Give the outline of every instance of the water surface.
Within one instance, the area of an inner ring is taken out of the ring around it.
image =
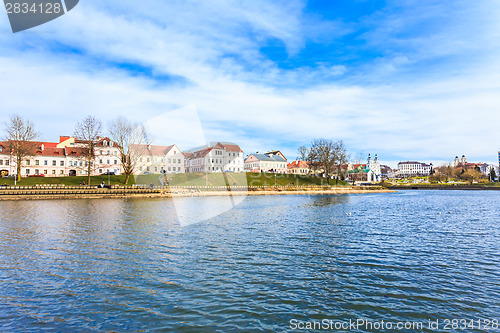
[[[406,191],[397,193],[324,196],[285,196],[249,197],[234,209],[207,221],[181,228],[171,199],[126,199],[0,202],[0,331],[154,331],[158,332],[277,331],[290,331],[290,319],[305,321],[328,319],[340,321],[363,319],[392,321],[423,321],[449,318],[500,319],[500,215],[498,207],[500,192],[478,191]],[[207,205],[217,205],[218,198],[183,198],[195,211]]]

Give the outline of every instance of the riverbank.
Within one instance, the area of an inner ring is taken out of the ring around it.
[[[107,188],[98,188],[94,186],[27,186],[23,187],[4,187],[0,188],[0,200],[37,200],[60,199],[95,199],[118,198],[160,198],[193,197],[224,196],[252,196],[275,195],[317,195],[340,194],[375,193],[395,192],[390,190],[380,187],[319,186],[303,187],[288,187],[282,186],[271,187],[267,186],[255,187],[243,187],[235,186],[230,188],[223,186],[181,187],[139,187],[135,186],[125,187],[114,186]]]
[[[492,186],[470,185],[406,185],[404,186],[389,186],[388,189],[397,191],[400,190],[500,190],[500,186]]]
[[[389,193],[397,191],[386,189],[359,189],[348,187],[338,187],[333,189],[323,190],[293,189],[294,190],[276,190],[270,189],[262,190],[240,191],[198,191],[194,190],[186,191],[174,191],[170,193],[172,197],[188,197],[223,196],[260,196],[283,195],[328,195],[349,194],[372,193]]]

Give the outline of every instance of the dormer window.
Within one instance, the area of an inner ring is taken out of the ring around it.
[[[103,146],[107,146],[107,142],[105,139],[103,142]]]

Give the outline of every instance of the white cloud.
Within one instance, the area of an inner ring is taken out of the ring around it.
[[[426,38],[390,39],[395,28],[404,31],[406,22],[399,17],[389,17],[381,26],[365,36],[373,46],[389,38],[389,46],[408,43],[413,49],[405,54],[389,54],[363,67],[360,73],[346,65],[320,63],[316,66],[284,70],[263,56],[258,49],[266,39],[275,38],[282,40],[291,56],[304,46],[305,33],[301,28],[302,2],[272,3],[266,1],[235,3],[223,0],[199,3],[190,2],[158,3],[157,11],[128,0],[114,4],[83,2],[75,10],[50,24],[51,33],[16,36],[17,50],[9,34],[0,36],[9,46],[9,53],[0,59],[0,88],[4,111],[20,113],[35,119],[47,140],[55,140],[59,134],[72,134],[75,121],[89,114],[97,115],[105,121],[120,115],[144,121],[186,105],[196,105],[208,140],[236,141],[248,152],[282,148],[288,156],[295,157],[297,145],[306,144],[316,137],[343,138],[352,151],[378,153],[381,158],[434,160],[451,158],[464,152],[470,159],[495,160],[500,134],[497,128],[500,80],[499,48],[497,44],[475,46],[490,52],[453,71],[428,72],[430,67],[423,68],[421,76],[414,72],[408,74],[404,69],[447,54],[460,54],[460,46],[474,47],[472,36],[458,37],[466,28],[447,27]],[[103,61],[135,63],[150,67],[159,73],[182,76],[187,84],[158,84],[152,79],[131,76],[117,68],[89,68]],[[53,54],[50,49],[56,42],[79,49],[83,55]],[[489,16],[477,30],[485,33],[479,40],[484,42],[492,37],[486,31],[497,24]],[[478,20],[471,17],[466,23],[470,26]],[[412,17],[410,23],[421,18]]]

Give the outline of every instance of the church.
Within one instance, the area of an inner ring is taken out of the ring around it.
[[[377,154],[373,160],[370,153],[366,164],[351,164],[349,167],[348,176],[349,180],[353,181],[374,182],[381,182],[381,166]]]

